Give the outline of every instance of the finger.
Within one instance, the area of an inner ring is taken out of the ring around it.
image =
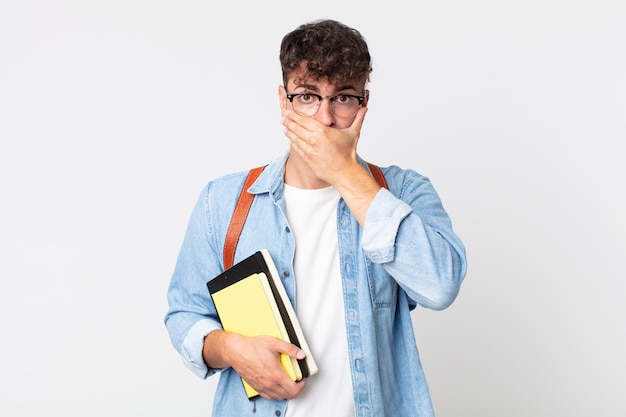
[[[359,134],[363,124],[365,116],[368,110],[368,108],[366,107],[362,107],[357,113],[354,120],[350,126],[350,130],[358,135]]]
[[[297,346],[291,343],[286,342],[278,339],[279,344],[277,345],[277,349],[279,353],[283,353],[293,358],[300,360],[304,359],[306,355],[304,351]]]
[[[305,152],[304,151],[303,147],[307,145],[306,144],[303,139],[298,136],[293,132],[287,128],[284,128],[284,133],[291,145],[297,152],[301,153]]]
[[[301,116],[290,110],[287,110],[284,115],[282,120],[282,124],[289,130],[298,136],[303,137],[310,133],[312,130],[308,124],[312,119],[307,117]]]
[[[293,396],[288,388],[281,385],[276,384],[272,384],[264,387],[255,388],[262,398],[269,400],[280,400],[289,399],[293,398]]]
[[[283,132],[294,148],[301,153],[305,153],[310,147],[310,143],[311,133],[304,129],[299,125],[293,122],[285,121],[284,124],[285,128]]]

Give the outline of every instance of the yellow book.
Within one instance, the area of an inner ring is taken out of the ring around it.
[[[302,360],[292,358],[285,354],[281,354],[281,364],[292,379],[296,381],[317,373],[317,366],[309,349],[290,302],[271,258],[266,250],[262,250],[245,259],[207,283],[213,301],[223,328],[226,331],[252,337],[262,335],[272,336],[297,345],[305,352],[306,358]],[[242,379],[248,398],[253,399],[259,395],[246,381]]]
[[[289,342],[286,329],[280,317],[277,306],[273,298],[267,296],[267,291],[271,291],[266,275],[262,273],[255,273],[213,294],[213,299],[223,327],[225,331],[232,332],[250,337],[262,335],[273,336]],[[281,362],[283,366],[294,381],[301,379],[302,375],[297,360],[281,353]],[[258,395],[256,391],[243,380],[244,386],[249,398]]]

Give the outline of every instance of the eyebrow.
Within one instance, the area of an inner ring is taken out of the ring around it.
[[[303,88],[305,89],[314,91],[319,92],[319,90],[315,85],[305,84],[299,84],[294,87],[296,88]]]
[[[294,87],[296,88],[304,88],[308,90],[311,90],[315,92],[319,92],[319,88],[317,86],[308,84],[299,84]],[[345,85],[340,87],[335,90],[337,92],[347,90],[353,90],[356,92],[359,90],[357,89],[351,85]]]

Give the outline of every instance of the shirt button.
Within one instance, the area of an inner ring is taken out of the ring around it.
[[[281,411],[280,410],[276,410],[275,413],[276,416],[280,416],[281,415]]]
[[[290,229],[287,225],[285,228],[286,233],[290,233]]]
[[[284,270],[286,271],[283,271],[283,275],[284,277],[288,277],[290,274],[288,270]]]

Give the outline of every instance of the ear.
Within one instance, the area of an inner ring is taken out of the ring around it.
[[[281,109],[281,113],[283,111],[287,108],[287,100],[285,87],[283,85],[279,85],[278,88],[278,92],[279,104]]]

